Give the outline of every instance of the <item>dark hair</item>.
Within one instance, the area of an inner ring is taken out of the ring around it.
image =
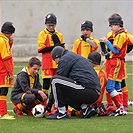
[[[108,19],[108,23],[112,17],[117,17],[117,16],[121,18],[122,20],[122,17],[117,13],[112,14]]]
[[[113,14],[108,18],[109,24],[109,26],[114,25],[120,25],[120,27],[123,27],[123,22],[122,18],[119,14],[115,13]]]
[[[30,67],[34,67],[32,66],[35,65],[41,66],[41,62],[38,58],[34,57],[33,57],[29,60],[28,64]]]

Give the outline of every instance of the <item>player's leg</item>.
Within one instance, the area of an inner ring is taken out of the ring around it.
[[[51,81],[52,87],[52,91],[55,102],[55,105],[58,107],[59,115],[62,115],[64,119],[65,118],[68,117],[66,111],[66,106],[69,105],[74,108],[78,110],[85,110],[86,114],[87,113],[85,117],[84,118],[88,116],[92,109],[87,105],[91,104],[97,100],[99,96],[95,90],[91,89],[86,89],[80,85],[79,85],[72,80],[64,77],[58,76],[56,76],[52,78],[52,83]],[[46,118],[50,119],[58,119],[57,116],[57,114],[55,114]],[[96,98],[95,96],[96,94]],[[86,110],[87,108],[87,112]]]
[[[11,120],[15,119],[14,116],[9,116],[7,110],[7,100],[6,100],[8,92],[8,88],[7,87],[4,87],[0,88],[0,119],[11,119]]]
[[[125,79],[123,79],[121,83],[121,85],[123,96],[123,105],[125,110],[129,109],[128,108],[128,89],[125,82]]]
[[[23,113],[26,113],[28,115],[32,115],[31,111],[32,109],[31,107],[29,110],[29,106],[32,106],[33,108],[35,106],[34,100],[35,102],[35,95],[31,94],[29,94],[23,93],[21,97],[21,100],[18,101],[21,101],[17,103],[15,102],[12,103],[15,105],[14,111],[17,117],[18,116],[23,116]],[[33,106],[33,103],[34,105],[34,106]]]

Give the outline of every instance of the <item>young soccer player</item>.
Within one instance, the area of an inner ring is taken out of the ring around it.
[[[57,70],[57,66],[54,61],[53,61],[51,56],[51,52],[54,47],[59,45],[63,47],[64,47],[64,42],[63,35],[55,29],[56,27],[57,21],[57,17],[52,13],[48,13],[50,14],[47,14],[45,18],[45,22],[46,28],[39,33],[38,36],[38,53],[41,53],[42,55],[42,74],[43,84],[43,88],[45,92],[48,92],[50,85],[50,81],[51,77],[55,75]]]
[[[128,89],[126,85],[125,78],[127,78],[127,74],[123,80],[122,80],[121,84],[122,92],[122,96],[121,96],[123,103],[124,109],[127,110],[128,108]],[[127,53],[128,53],[132,50],[133,44],[133,36],[129,33],[128,32],[126,29],[125,32],[127,36],[128,47],[127,48]],[[110,57],[109,59],[109,54],[104,54],[102,51],[102,55],[105,56],[105,60],[106,58],[104,65],[105,63],[106,72],[108,76],[109,67],[107,66],[111,65],[109,63]],[[113,102],[111,98],[110,97],[109,93],[107,91],[106,93],[107,105],[106,107],[112,106],[113,104]],[[110,32],[108,32],[107,35],[107,39],[112,43],[113,43],[115,35],[112,31]],[[122,20],[122,18],[119,14],[115,13],[110,16],[113,17],[117,16],[121,18]],[[106,50],[109,52],[109,49]]]
[[[82,22],[81,27],[81,32],[82,34],[80,38],[75,41],[73,46],[72,51],[73,52],[82,56],[86,58],[87,59],[89,54],[92,52],[97,51],[99,46],[99,40],[92,37],[91,34],[93,31],[93,23],[91,21],[85,20],[87,21]]]
[[[24,67],[17,75],[16,81],[15,82],[13,90],[12,88],[11,96],[11,100],[15,107],[14,106],[14,111],[17,117],[18,116],[24,116],[24,114],[25,112],[28,116],[32,116],[32,112],[31,112],[33,107],[38,104],[43,104],[47,99],[47,95],[44,91],[43,93],[42,87],[39,80],[39,75],[38,73],[40,69],[41,65],[41,63],[39,59],[35,57],[32,57],[29,61],[28,66]]]
[[[12,34],[15,33],[15,28],[12,22],[6,22],[2,25],[1,29],[0,38],[0,120],[6,119],[11,120],[15,119],[14,116],[9,116],[7,110],[7,102],[6,100],[8,92],[8,88],[12,88],[13,86],[13,81],[14,69],[14,65],[13,61],[11,48],[13,43],[13,41]]]
[[[124,77],[125,79],[126,74],[125,69],[124,59],[126,54],[127,46],[128,46],[126,32],[125,34],[125,29],[123,27],[123,21],[121,17],[119,16],[111,16],[109,19],[109,25],[111,29],[115,36],[114,39],[113,43],[112,43],[105,37],[100,38],[100,40],[106,44],[110,51],[110,56],[109,65],[110,63],[108,70],[109,70],[108,75],[108,79],[107,83],[106,88],[109,93],[111,97],[118,109],[115,111],[116,112],[110,115],[114,116],[120,116],[128,114],[126,113],[128,112],[124,111],[123,104],[121,98],[121,82]]]

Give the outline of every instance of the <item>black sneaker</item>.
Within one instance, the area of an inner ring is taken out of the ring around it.
[[[95,109],[90,106],[88,106],[84,109],[82,109],[82,116],[81,114],[80,118],[90,118],[92,115],[93,117],[96,112]]]
[[[55,114],[45,117],[47,118],[45,119],[54,120],[67,119],[68,119],[68,115],[67,112],[63,114],[61,113],[57,110],[55,113]]]

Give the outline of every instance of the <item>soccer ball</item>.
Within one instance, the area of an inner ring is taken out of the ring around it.
[[[128,105],[131,106],[133,106],[133,101],[128,101]]]
[[[39,118],[43,118],[45,114],[45,109],[43,105],[39,104],[37,105],[32,109],[32,113],[34,117]]]

